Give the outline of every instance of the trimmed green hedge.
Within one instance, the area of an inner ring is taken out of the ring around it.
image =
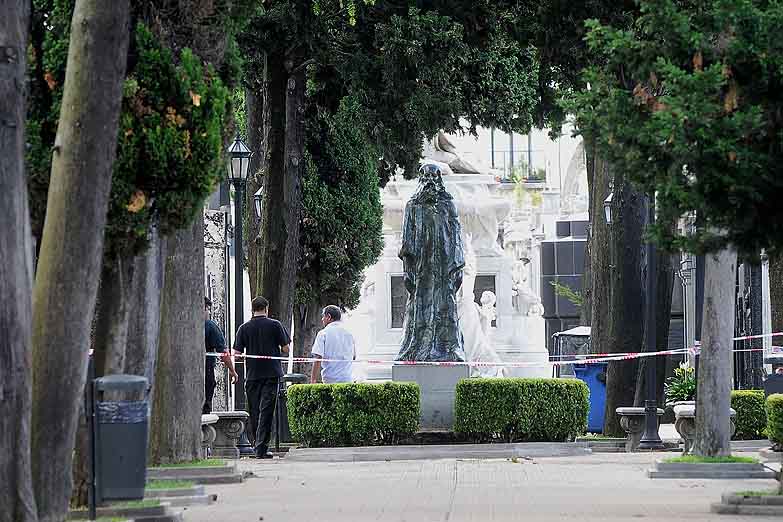
[[[765,410],[765,398],[763,390],[736,390],[731,392],[731,406],[736,412],[735,422],[736,426],[736,431],[733,438],[738,440],[755,439],[762,439],[766,438],[765,431],[767,420],[767,416]]]
[[[767,423],[767,434],[770,441],[779,446],[783,446],[783,394],[771,394],[766,401]]]
[[[321,384],[295,385],[288,388],[287,403],[290,430],[294,439],[304,446],[315,447],[354,446],[396,444],[400,439],[411,436],[418,430],[420,414],[420,390],[416,383],[387,383],[379,384],[357,383],[341,384]]]
[[[589,406],[589,389],[585,383],[576,379],[524,379],[518,378],[494,379],[466,379],[459,382],[456,388],[455,415],[454,430],[477,442],[500,440],[508,442],[529,441],[568,441],[586,432]]]

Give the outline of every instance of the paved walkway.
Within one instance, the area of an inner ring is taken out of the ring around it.
[[[659,455],[643,454],[595,454],[583,456],[557,457],[481,460],[451,459],[390,462],[365,462],[343,463],[241,460],[240,467],[258,475],[241,485],[208,487],[208,492],[218,493],[218,502],[210,506],[190,508],[185,515],[186,522],[263,522],[314,521],[323,522],[382,521],[386,522],[539,521],[620,521],[639,520],[668,522],[679,521],[780,521],[775,518],[716,515],[709,512],[710,503],[719,501],[721,493],[728,491],[770,489],[777,484],[772,480],[727,481],[709,480],[652,480],[645,477],[645,471]]]

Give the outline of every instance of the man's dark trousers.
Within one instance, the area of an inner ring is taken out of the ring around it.
[[[214,371],[214,367],[207,364],[205,367],[205,401],[203,405],[202,412],[204,414],[210,414],[212,410],[212,402],[216,385],[216,380]]]
[[[273,417],[276,405],[279,377],[270,377],[261,379],[247,381],[245,386],[250,412],[250,422],[251,432],[255,434],[254,450],[257,456],[263,455],[267,452],[271,434]]]

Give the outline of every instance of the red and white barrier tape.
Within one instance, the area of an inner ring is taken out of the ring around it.
[[[357,359],[352,362],[357,363],[364,363],[372,365],[391,365],[395,364],[406,365],[435,366],[464,366],[491,367],[526,367],[559,366],[578,364],[588,364],[626,360],[664,355],[676,355],[686,353],[683,349],[654,352],[640,352],[620,354],[612,354],[605,356],[598,356],[588,355],[586,359],[563,361],[549,361],[545,363],[535,362],[485,362],[479,361],[441,362],[409,361],[396,361],[369,359]],[[241,354],[233,355],[238,358],[286,361],[291,361],[300,363],[327,362],[347,362],[341,359],[327,359],[323,358],[272,356]],[[223,357],[224,353],[208,352],[206,356]]]
[[[699,342],[696,347],[649,352],[601,353],[602,354],[569,355],[549,356],[553,358],[575,357],[571,360],[550,360],[546,363],[534,362],[500,362],[464,361],[454,362],[398,361],[367,359],[357,359],[352,362],[374,365],[396,365],[443,366],[509,367],[525,367],[562,366],[578,364],[590,364],[628,360],[668,355],[683,355],[687,353],[699,353]],[[332,359],[305,357],[270,356],[243,354],[235,353],[234,357],[238,358],[267,360],[290,361],[299,363],[330,362],[347,362],[342,359]],[[783,336],[783,332],[774,332],[776,333],[737,337],[731,340],[739,341],[779,336]],[[765,348],[751,348],[747,349],[736,349],[732,352],[742,352],[763,351]],[[218,357],[224,357],[226,353],[207,352],[205,356]],[[782,347],[772,347],[780,349]]]

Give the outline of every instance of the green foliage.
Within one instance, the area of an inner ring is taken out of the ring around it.
[[[165,464],[157,467],[164,468],[178,468],[201,467],[221,467],[227,464],[225,460],[221,459],[198,459],[193,461],[187,462],[169,464]]]
[[[664,385],[665,395],[665,402],[667,406],[676,402],[689,401],[694,400],[696,392],[697,385],[695,377],[695,369],[687,366],[686,364],[681,364],[674,371],[674,376],[667,378]]]
[[[368,141],[369,135],[360,105],[353,97],[345,97],[333,114],[325,110],[311,110],[308,120],[306,173],[302,185],[303,208],[300,223],[300,254],[296,298],[299,303],[328,302],[352,309],[358,305],[364,269],[376,262],[383,247],[382,230],[382,209],[378,187],[378,151],[375,145]]]
[[[783,3],[748,0],[711,0],[695,4],[673,0],[641,0],[641,16],[631,29],[618,29],[592,21],[587,39],[591,49],[602,59],[602,65],[590,69],[584,78],[592,87],[576,97],[575,109],[580,129],[595,139],[601,152],[619,172],[625,173],[645,191],[657,190],[659,225],[652,232],[665,247],[683,247],[696,252],[714,251],[729,243],[748,253],[780,244],[783,237],[783,178],[779,174],[783,151],[783,118],[779,117],[783,108],[783,40],[779,37],[783,20]],[[666,225],[692,211],[697,219],[697,233],[688,239]]]
[[[572,289],[568,286],[557,281],[550,281],[550,283],[553,287],[556,295],[563,297],[569,301],[577,307],[581,307],[584,303],[584,298],[582,294]]]
[[[451,132],[475,132],[477,125],[492,126],[508,131],[526,132],[533,123],[532,112],[535,106],[538,75],[538,63],[529,36],[516,28],[524,14],[519,6],[481,0],[467,5],[458,1],[434,5],[412,2],[392,7],[390,3],[378,2],[374,8],[360,12],[357,27],[366,29],[371,35],[357,34],[357,50],[337,68],[350,85],[351,92],[363,99],[383,150],[384,162],[390,167],[403,166],[408,176],[415,173],[423,140],[434,135],[441,129]]]
[[[759,463],[758,459],[753,457],[733,456],[715,456],[709,457],[694,455],[684,455],[686,456],[671,457],[663,460],[667,463],[713,463],[717,464],[726,463]]]
[[[291,386],[288,391],[288,413],[291,432],[294,439],[305,446],[316,447],[375,445],[397,444],[403,438],[411,436],[418,430],[420,413],[418,385],[411,383],[385,383],[381,384],[353,383],[349,384],[319,384]]]
[[[530,441],[568,441],[586,432],[589,406],[589,389],[584,382],[574,379],[466,379],[459,382],[456,389],[454,431],[480,442],[499,440],[507,442]]]
[[[178,64],[169,50],[163,47],[143,25],[138,25],[135,40],[138,63],[126,80],[119,136],[119,144],[112,187],[106,247],[108,255],[135,254],[145,248],[150,227],[155,223],[164,234],[187,225],[201,211],[204,199],[211,193],[223,174],[222,151],[224,125],[227,121],[228,91],[211,68],[202,66],[200,60],[187,49],[181,51]]]
[[[731,406],[736,412],[735,423],[736,427],[736,431],[733,438],[738,440],[755,439],[766,439],[765,430],[767,422],[767,417],[765,409],[765,398],[763,390],[736,390],[731,392]]]
[[[194,487],[196,483],[192,481],[176,480],[162,480],[150,480],[145,484],[145,489],[153,491],[156,490],[179,489],[189,489]]]
[[[113,175],[105,240],[105,258],[140,253],[146,246],[151,228],[156,225],[164,234],[190,223],[201,210],[203,202],[222,175],[222,159],[224,135],[229,121],[229,93],[215,71],[186,47],[175,53],[165,46],[142,24],[138,24],[132,31]],[[37,0],[34,33],[42,32],[43,37],[32,40],[30,71],[32,89],[28,117],[30,147],[27,155],[34,234],[40,235],[45,214],[51,158],[64,82],[71,16],[74,0]]]
[[[767,435],[770,441],[783,449],[783,394],[773,394],[768,397],[765,405],[767,416]]]

